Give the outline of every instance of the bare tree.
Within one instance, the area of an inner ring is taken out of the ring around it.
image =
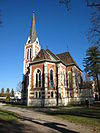
[[[22,82],[20,82],[22,81],[18,82],[16,89],[17,91],[21,92],[22,90]]]
[[[98,45],[99,47],[100,43],[100,0],[84,0],[84,1],[86,4],[86,6],[92,9],[91,18],[90,20],[91,24],[89,27],[89,29],[87,33],[87,37],[90,44],[91,43],[93,45]],[[72,0],[59,0],[60,5],[61,4],[65,4],[68,11],[72,8],[71,7]]]
[[[96,7],[93,7],[93,12],[91,14],[91,21],[90,19],[91,23],[91,24],[89,28],[88,35],[88,41],[93,45],[98,45],[99,47],[100,43],[100,6]]]

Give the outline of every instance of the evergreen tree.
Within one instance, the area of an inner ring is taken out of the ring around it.
[[[1,94],[4,94],[4,88],[1,89]]]
[[[14,91],[12,87],[11,92],[11,96],[14,97]]]
[[[7,94],[9,94],[9,88],[7,88],[6,93]]]
[[[1,89],[1,94],[0,95],[1,97],[4,96],[4,88]]]
[[[91,78],[92,76],[94,80],[95,79],[97,83],[98,90],[99,94],[99,100],[100,98],[100,88],[99,83],[100,69],[100,51],[98,46],[93,46],[89,48],[88,49],[86,52],[86,56],[83,61],[83,64],[85,68],[86,69],[84,69],[86,73],[87,71],[87,73]]]

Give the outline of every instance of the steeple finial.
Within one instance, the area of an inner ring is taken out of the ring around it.
[[[36,40],[37,36],[36,31],[35,18],[34,12],[35,13],[33,10],[33,15],[31,24],[30,35],[29,34],[30,38],[31,43],[32,43]]]

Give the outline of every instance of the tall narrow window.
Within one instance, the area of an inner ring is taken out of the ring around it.
[[[36,87],[38,87],[38,74],[36,72]]]
[[[50,70],[50,87],[53,87],[54,86],[53,79],[53,70]]]
[[[31,58],[31,47],[30,49],[30,60]]]
[[[41,92],[39,92],[39,98],[41,98]]]
[[[70,88],[71,90],[72,84],[72,73],[70,71],[68,74],[68,88]]]
[[[41,71],[38,69],[36,73],[36,87],[41,87]]]
[[[53,90],[51,93],[51,98],[53,98]]]
[[[38,93],[36,91],[36,99],[38,97]]]
[[[64,86],[66,86],[66,75],[64,73],[64,81],[63,79],[64,83]]]
[[[39,87],[41,87],[41,70],[39,73]]]
[[[29,58],[29,48],[27,51],[27,61]]]

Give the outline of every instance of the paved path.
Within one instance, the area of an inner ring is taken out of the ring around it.
[[[33,133],[98,133],[92,129],[94,128],[88,128],[77,124],[71,123],[65,120],[62,120],[46,114],[45,114],[40,111],[39,113],[36,109],[33,109],[29,108],[31,109],[16,107],[5,106],[1,104],[0,103],[0,108],[6,110],[14,112],[18,114],[20,123],[30,126],[29,127],[33,130],[29,131],[29,132],[30,133],[32,132]],[[29,133],[28,132],[28,131],[25,131],[25,133]],[[42,108],[39,109],[42,110]]]

